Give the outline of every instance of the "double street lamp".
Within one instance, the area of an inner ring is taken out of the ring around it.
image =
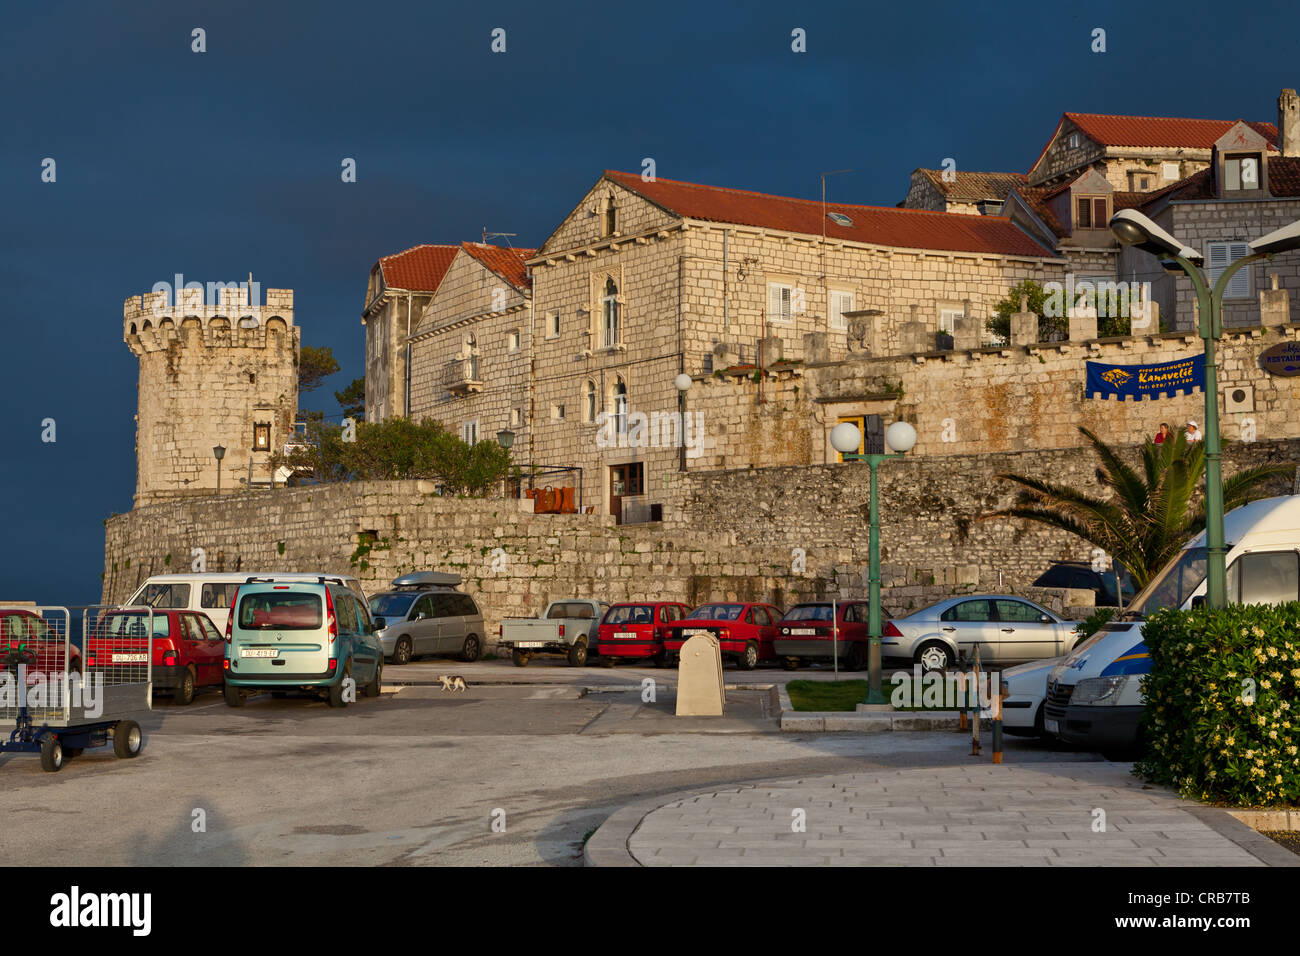
[[[1226,551],[1217,379],[1216,341],[1222,337],[1222,300],[1229,282],[1239,270],[1250,264],[1300,247],[1300,220],[1248,243],[1251,253],[1227,266],[1212,284],[1202,268],[1203,255],[1183,244],[1147,217],[1132,208],[1115,213],[1108,225],[1119,242],[1158,256],[1171,272],[1170,264],[1176,264],[1191,280],[1196,294],[1199,313],[1199,334],[1204,343],[1204,367],[1206,490],[1207,602],[1209,608],[1226,607]]]
[[[878,487],[877,470],[882,462],[891,458],[901,458],[914,447],[917,438],[915,428],[909,423],[898,421],[890,425],[885,433],[885,447],[896,454],[868,452],[862,455],[857,451],[863,447],[861,431],[850,422],[842,422],[833,428],[830,435],[831,444],[845,461],[866,461],[870,474],[869,524],[869,642],[868,646],[869,688],[865,703],[878,705],[887,703],[882,691],[882,634],[880,582]]]

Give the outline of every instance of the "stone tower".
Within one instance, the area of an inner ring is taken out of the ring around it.
[[[223,495],[243,490],[251,470],[254,487],[270,480],[269,454],[283,448],[296,414],[300,334],[293,322],[293,290],[267,289],[265,305],[249,302],[248,286],[209,284],[207,301],[197,283],[176,293],[178,304],[173,305],[167,291],[128,298],[124,304],[124,340],[139,361],[136,449],[137,469],[136,508],[171,498],[216,493],[219,469],[213,448],[224,446],[220,483]]]
[[[1281,91],[1278,101],[1278,144],[1282,157],[1300,157],[1300,98],[1294,89],[1286,88]]]

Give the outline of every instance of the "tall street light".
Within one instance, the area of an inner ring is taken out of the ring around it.
[[[917,438],[915,428],[909,423],[898,421],[890,425],[885,433],[885,446],[897,454],[875,453],[858,454],[858,449],[862,447],[862,434],[856,426],[849,422],[842,422],[832,429],[830,439],[832,445],[845,461],[866,461],[870,474],[869,527],[869,689],[865,703],[878,705],[887,703],[882,691],[882,635],[880,581],[878,489],[877,471],[882,462],[890,458],[901,458],[914,447]]]
[[[1212,608],[1226,607],[1226,553],[1221,451],[1218,405],[1216,341],[1222,337],[1222,302],[1228,283],[1242,267],[1300,247],[1300,220],[1248,243],[1252,254],[1237,260],[1223,270],[1211,287],[1209,278],[1202,269],[1203,258],[1200,253],[1182,243],[1144,215],[1131,208],[1115,213],[1108,226],[1120,243],[1148,252],[1166,262],[1175,263],[1191,279],[1197,298],[1199,314],[1199,334],[1204,343],[1204,367],[1206,490],[1207,605]]]

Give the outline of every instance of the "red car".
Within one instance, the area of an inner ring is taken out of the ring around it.
[[[54,625],[32,610],[14,608],[0,609],[0,646],[8,650],[27,649],[35,655],[35,660],[28,665],[27,681],[30,685],[42,676],[63,673],[66,665],[68,673],[78,673],[82,671],[81,654],[76,645],[69,642],[59,630],[65,618],[56,619]]]
[[[665,663],[664,640],[666,625],[682,619],[691,610],[688,605],[675,602],[618,603],[610,607],[599,624],[597,648],[600,660],[606,666],[613,666],[616,658],[651,659],[658,667]]]
[[[783,612],[775,606],[754,602],[729,603],[729,602],[704,604],[694,609],[683,620],[667,626],[664,644],[665,656],[670,659],[676,659],[684,642],[697,631],[712,633],[718,637],[723,658],[733,658],[740,669],[753,670],[760,661],[776,658],[772,642],[779,632],[778,624]]]
[[[192,701],[197,690],[204,687],[219,688],[223,685],[223,665],[226,648],[225,639],[204,613],[177,609],[155,609],[152,618],[152,665],[151,676],[154,691],[170,692],[177,703],[187,704]],[[148,661],[145,635],[147,615],[139,611],[120,610],[104,613],[85,644],[87,667],[103,669],[107,674],[113,667],[126,668],[136,664],[143,680],[144,664]]]
[[[791,608],[780,622],[779,633],[774,642],[774,651],[788,671],[795,669],[801,662],[815,660],[829,661],[838,656],[841,669],[858,671],[866,664],[869,633],[869,604],[865,601],[837,602],[835,627],[832,626],[832,602],[804,602]]]

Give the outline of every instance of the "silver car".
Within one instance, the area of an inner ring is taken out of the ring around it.
[[[483,617],[473,598],[457,590],[461,580],[460,575],[435,572],[420,572],[397,577],[392,583],[392,589],[372,595],[369,602],[372,617],[382,619],[383,627],[377,632],[386,658],[396,665],[403,665],[421,655],[456,656],[465,661],[476,661],[482,652],[484,629]]]
[[[942,670],[955,664],[959,657],[971,658],[977,646],[982,664],[1018,663],[1062,656],[1070,651],[1076,640],[1077,622],[1066,621],[1033,602],[1011,595],[969,595],[950,599],[888,622],[882,630],[882,657],[905,658],[921,665],[924,670]]]

